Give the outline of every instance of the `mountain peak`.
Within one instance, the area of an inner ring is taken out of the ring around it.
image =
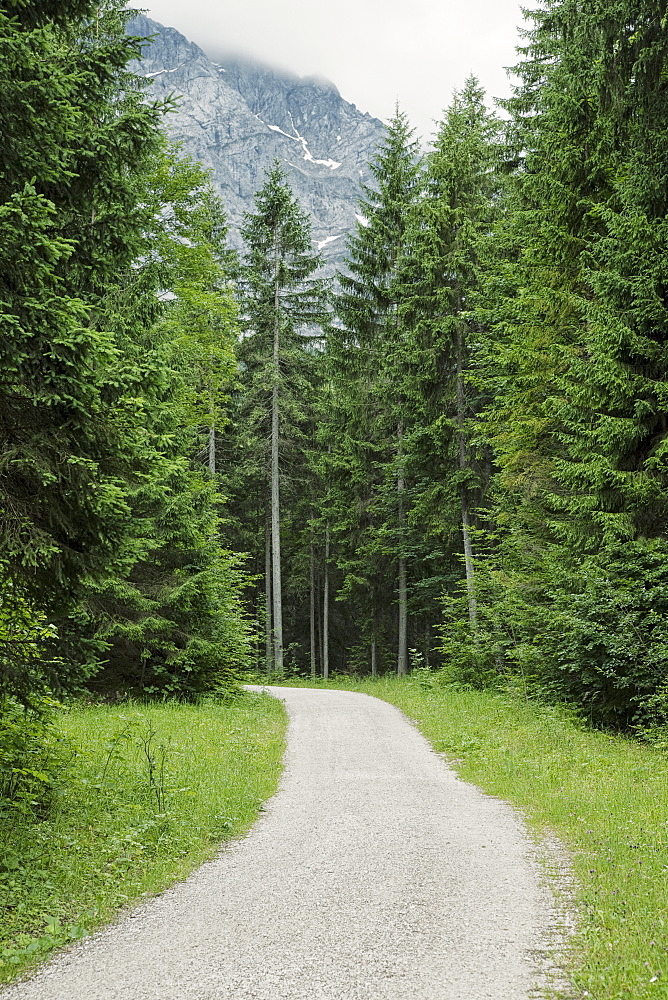
[[[345,236],[354,229],[361,182],[370,183],[368,164],[384,134],[384,124],[344,100],[334,84],[319,76],[302,77],[221,48],[214,60],[179,32],[141,15],[129,22],[128,31],[135,35],[155,37],[143,46],[141,61],[133,65],[134,71],[151,81],[151,97],[176,96],[178,103],[176,112],[167,116],[166,125],[171,137],[180,143],[185,153],[208,168],[228,214],[232,243],[240,245],[239,229],[244,212],[252,210],[254,193],[262,186],[266,169],[277,159],[283,164],[297,199],[312,218],[314,240],[333,270],[345,250]]]

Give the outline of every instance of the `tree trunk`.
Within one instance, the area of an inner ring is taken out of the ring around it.
[[[398,676],[406,676],[408,669],[407,626],[408,622],[407,603],[407,569],[405,551],[404,497],[405,487],[404,471],[402,463],[403,455],[403,423],[400,422],[397,429],[398,452],[400,464],[397,477],[398,511],[400,546],[398,565],[398,643],[397,672]]]
[[[462,482],[460,493],[465,566],[470,624],[473,631],[477,631],[477,604],[475,594],[474,568],[470,511],[468,491],[466,483]],[[467,445],[464,427],[465,423],[465,398],[463,374],[464,370],[464,338],[461,326],[457,332],[457,387],[456,385],[459,468],[461,473],[468,471]]]
[[[265,527],[265,663],[267,674],[270,675],[273,669],[272,609],[271,604],[272,595],[271,588],[271,535],[270,518],[267,516]]]
[[[310,551],[310,654],[311,678],[315,680],[317,671],[316,658],[316,631],[315,620],[316,614],[315,591],[315,554],[313,542],[311,540]]]
[[[398,625],[398,648],[397,671],[398,676],[406,676],[408,668],[407,626],[408,622],[407,607],[407,570],[405,557],[401,556],[399,560],[398,575],[399,616]]]
[[[372,640],[371,647],[371,674],[372,678],[377,678],[377,641],[374,635]]]
[[[211,478],[215,478],[216,474],[216,435],[215,428],[212,426],[209,431],[208,452],[208,465]]]
[[[325,546],[324,573],[323,602],[323,678],[328,680],[329,674],[329,569],[330,547],[330,529],[328,523],[326,527]]]
[[[216,477],[216,440],[215,417],[215,408],[213,395],[210,396],[210,425],[208,439],[208,466],[210,475],[212,479]]]
[[[272,567],[273,631],[274,670],[280,677],[283,669],[282,587],[281,582],[280,515],[279,448],[279,389],[280,367],[280,330],[278,264],[278,248],[276,248],[276,272],[274,290],[274,334],[273,357],[273,379],[271,425],[271,545]]]
[[[322,616],[322,606],[321,577],[316,566],[315,591],[316,617],[316,643],[319,660],[320,668],[322,668],[323,660],[323,639]]]

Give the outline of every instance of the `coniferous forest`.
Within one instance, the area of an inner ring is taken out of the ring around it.
[[[320,676],[437,670],[444,681],[472,688],[518,686],[528,696],[572,704],[595,724],[622,729],[668,723],[668,144],[668,7],[664,0],[541,0],[519,49],[515,94],[496,111],[473,77],[454,94],[426,152],[399,107],[378,150],[341,274],[325,281],[307,221],[276,162],[245,221],[243,254],[227,248],[225,212],[204,171],[164,139],[165,106],[152,102],[145,82],[127,70],[141,43],[124,32],[129,13],[118,2],[6,0],[2,10],[0,222],[0,574],[0,698],[5,718],[68,695],[196,698],[230,690],[248,674]]]

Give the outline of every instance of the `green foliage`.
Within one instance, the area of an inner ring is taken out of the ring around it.
[[[664,724],[668,720],[666,635],[667,563],[665,542],[656,540],[643,540],[609,547],[568,566],[550,551],[540,560],[534,553],[530,560],[481,563],[479,573],[481,628],[477,640],[464,637],[459,650],[451,640],[462,628],[462,609],[453,609],[444,631],[449,657],[448,677],[479,686],[483,683],[519,685],[522,691],[570,704],[582,716],[595,723],[621,728]]]
[[[306,214],[295,201],[280,166],[277,161],[267,175],[265,184],[255,197],[256,212],[246,214],[242,234],[247,248],[241,277],[242,299],[246,326],[249,331],[259,336],[273,330],[277,312],[280,323],[290,329],[323,320],[326,316],[324,298],[325,284],[322,279],[311,277],[321,264],[321,258],[313,251],[310,224]],[[280,298],[277,305],[275,298],[275,286],[278,284]]]
[[[224,270],[226,222],[202,169],[167,152],[160,125],[164,108],[147,102],[143,82],[126,70],[127,61],[138,56],[141,40],[125,35],[128,12],[113,1],[102,5],[66,3],[53,18],[49,6],[0,18],[4,41],[2,127],[6,152],[0,186],[0,290],[4,313],[0,354],[0,532],[12,628],[19,638],[27,614],[56,624],[38,645],[13,642],[18,655],[4,657],[6,687],[27,698],[32,688],[80,688],[102,658],[107,665],[95,684],[190,696],[231,681],[248,650],[247,628],[238,595],[241,584],[235,561],[219,541],[221,498],[199,460],[202,432],[208,432],[215,453],[215,429],[222,426],[235,373],[236,309]]]
[[[53,661],[53,640],[57,634],[55,627],[47,622],[45,614],[34,609],[29,602],[16,594],[11,584],[5,581],[0,602],[0,697],[10,693],[27,702],[32,692],[45,689],[59,664]]]
[[[314,429],[322,404],[323,385],[322,364],[323,326],[328,320],[328,282],[316,274],[322,260],[314,250],[309,219],[297,204],[280,167],[276,163],[256,197],[256,212],[247,214],[242,232],[246,246],[238,271],[239,299],[243,334],[238,349],[240,372],[231,412],[231,422],[223,437],[223,486],[229,498],[231,529],[237,549],[247,554],[247,566],[255,579],[247,594],[255,620],[267,629],[265,557],[270,526],[272,406],[276,406],[279,429],[277,472],[280,484],[280,531],[286,646],[286,656],[303,660],[304,632],[309,626],[303,610],[308,604],[309,519],[314,487]]]
[[[476,79],[470,77],[461,91],[455,91],[426,162],[423,196],[412,212],[399,269],[400,314],[407,333],[399,378],[409,414],[405,445],[408,467],[420,486],[411,518],[422,534],[440,554],[437,576],[441,592],[449,590],[460,575],[459,564],[472,530],[488,518],[487,490],[493,462],[489,447],[478,431],[477,418],[486,400],[477,379],[476,352],[485,330],[477,304],[485,279],[480,256],[498,213],[502,189],[498,167],[500,122],[486,109],[485,96]],[[469,587],[474,586],[468,564]]]
[[[165,356],[161,360],[161,371],[170,366],[177,370],[180,384],[169,387],[172,405],[178,400],[186,410],[178,419],[189,428],[223,429],[228,418],[230,394],[236,378],[237,307],[229,278],[235,263],[226,247],[227,227],[223,207],[202,167],[186,159],[177,147],[171,154],[161,159],[148,185],[153,195],[155,226],[150,238],[151,258],[146,265],[147,272],[154,271],[159,287],[155,290],[165,305],[157,325],[157,335],[164,343]]]
[[[668,162],[662,143],[656,141],[665,128],[666,104],[660,83],[666,43],[658,28],[662,5],[594,4],[585,9],[564,0],[537,16],[527,61],[521,68],[526,83],[512,104],[518,141],[528,149],[525,169],[517,176],[517,200],[507,225],[515,241],[515,260],[507,272],[514,285],[500,325],[501,347],[494,359],[504,380],[494,415],[497,447],[505,482],[523,505],[530,532],[541,521],[543,538],[590,551],[619,539],[660,536],[665,528],[665,489],[662,454],[665,365],[664,351],[665,305],[662,298],[665,232],[665,181]]]
[[[328,333],[328,388],[321,438],[326,448],[323,470],[327,491],[320,506],[320,520],[331,522],[333,557],[339,572],[339,600],[352,607],[354,634],[346,626],[345,645],[352,647],[353,663],[360,657],[369,662],[371,644],[390,655],[381,658],[381,667],[389,666],[396,657],[396,590],[399,559],[411,561],[411,583],[420,576],[414,536],[406,523],[414,484],[406,474],[404,427],[411,422],[401,380],[404,346],[399,308],[401,295],[396,278],[411,211],[420,194],[421,166],[417,141],[405,115],[397,109],[370,168],[375,184],[363,188],[356,231],[349,239],[345,271],[338,275],[339,289],[335,302],[337,320]]]
[[[255,624],[263,618],[272,639],[266,604],[271,475],[281,499],[280,534],[288,669],[301,672],[323,656],[325,579],[333,667],[386,669],[410,644],[416,665],[445,659],[449,678],[474,687],[507,684],[575,705],[595,723],[625,727],[664,722],[667,685],[663,626],[668,492],[666,473],[667,407],[667,43],[665,0],[541,0],[526,35],[504,137],[474,78],[456,92],[428,155],[422,161],[408,122],[398,109],[375,156],[338,286],[333,323],[308,223],[276,163],[244,224],[246,254],[239,269],[225,247],[225,215],[202,169],[167,150],[159,129],[163,109],[147,102],[143,82],[126,71],[141,41],[124,35],[128,14],[113,0],[100,6],[72,0],[64,5],[12,3],[0,16],[3,160],[0,188],[0,534],[4,588],[0,619],[0,688],[28,703],[35,692],[80,687],[103,661],[95,686],[191,697],[233,683],[236,668],[261,659]]]
[[[141,429],[117,379],[119,352],[114,336],[98,320],[96,309],[101,295],[139,253],[147,209],[137,199],[137,181],[160,145],[159,109],[146,103],[124,65],[138,53],[138,42],[124,35],[125,16],[113,2],[101,7],[79,3],[63,4],[52,21],[52,5],[17,6],[14,17],[0,13],[0,32],[4,55],[0,71],[3,171],[0,180],[0,502],[0,536],[8,577],[47,607],[62,608],[88,575],[100,572],[123,534],[129,513],[122,490],[129,462],[140,449]]]
[[[0,862],[0,982],[12,979],[57,948],[78,939],[113,916],[127,903],[157,892],[183,877],[216,852],[221,842],[244,834],[256,817],[259,805],[276,790],[284,742],[285,714],[279,702],[266,696],[246,695],[231,698],[222,704],[140,706],[128,703],[118,707],[76,707],[52,721],[50,740],[71,755],[64,768],[46,760],[37,729],[34,745],[21,715],[19,725],[26,750],[36,748],[40,762],[51,769],[50,795],[36,822],[33,815],[12,811],[0,814],[3,850]]]
[[[224,427],[229,396],[236,377],[236,309],[224,268],[226,227],[222,210],[201,167],[171,155],[161,157],[147,183],[146,197],[152,207],[152,225],[146,236],[148,252],[142,264],[131,269],[122,288],[105,301],[107,321],[118,329],[123,342],[127,377],[133,382],[150,452],[149,471],[137,477],[125,496],[133,518],[106,576],[88,588],[87,603],[68,625],[68,633],[87,635],[103,645],[104,668],[91,683],[96,690],[129,690],[192,697],[204,691],[233,684],[249,653],[249,631],[239,597],[244,581],[220,536],[222,500],[215,477],[215,429]],[[202,428],[214,454],[205,467],[201,460]],[[144,306],[148,295],[156,305],[150,310]]]
[[[40,821],[45,818],[53,804],[55,789],[74,756],[73,748],[54,723],[52,704],[43,698],[31,710],[5,695],[0,702],[0,824]]]
[[[665,724],[668,720],[668,632],[666,628],[666,614],[668,610],[668,554],[665,543],[642,541],[606,549],[596,557],[585,560],[577,575],[571,574],[565,579],[556,572],[547,594],[551,605],[536,647],[541,660],[537,670],[538,679],[553,693],[580,706],[580,710],[596,720],[614,726]]]
[[[662,718],[665,684],[665,646],[661,623],[666,528],[665,435],[665,183],[668,162],[662,140],[667,110],[663,80],[666,57],[663,4],[595,3],[584,7],[570,0],[550,0],[535,13],[519,70],[522,83],[508,106],[512,114],[506,158],[510,177],[495,234],[483,245],[483,282],[477,309],[484,322],[474,353],[474,384],[487,396],[487,407],[476,433],[491,441],[498,470],[493,490],[496,543],[479,569],[483,651],[471,641],[455,672],[470,679],[480,658],[479,681],[519,675],[527,688],[575,705],[596,723],[623,727]]]

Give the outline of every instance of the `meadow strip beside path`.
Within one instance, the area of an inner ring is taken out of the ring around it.
[[[527,1000],[542,977],[541,962],[559,917],[521,822],[511,807],[460,781],[398,710],[372,697],[345,691],[268,688],[286,703],[290,719],[285,771],[279,791],[248,836],[231,845],[184,882],[134,909],[117,923],[61,955],[33,979],[0,992],[2,1000]]]

